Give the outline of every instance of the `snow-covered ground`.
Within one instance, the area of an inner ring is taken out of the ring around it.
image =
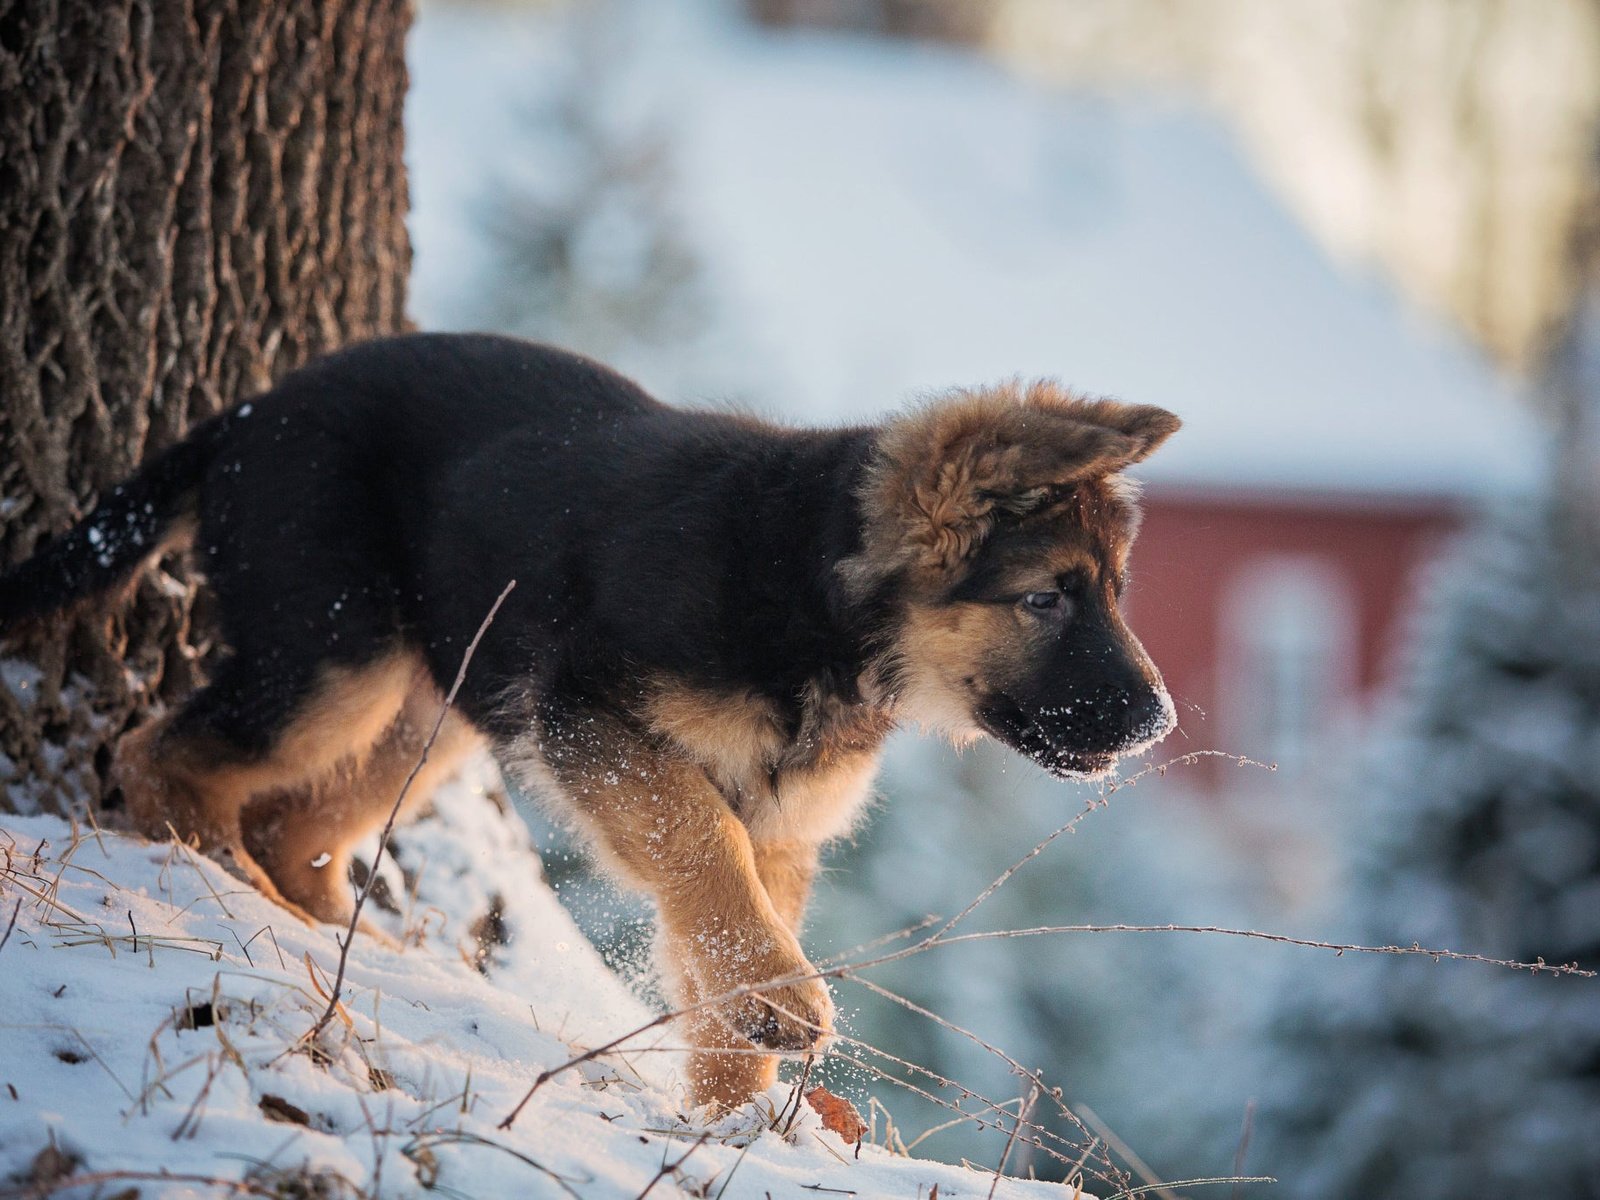
[[[398,834],[398,869],[386,873],[372,920],[400,946],[358,934],[350,960],[342,1017],[322,1036],[320,1062],[302,1040],[321,1012],[339,954],[333,927],[307,928],[212,862],[177,846],[70,826],[56,817],[0,816],[0,1196],[213,1196],[233,1190],[273,1196],[635,1196],[770,1197],[835,1196],[988,1196],[993,1172],[912,1159],[868,1143],[858,1157],[805,1106],[787,1133],[770,1130],[769,1110],[786,1104],[789,1087],[714,1125],[686,1105],[674,1030],[659,1028],[548,1081],[507,1130],[498,1126],[540,1072],[648,1023],[653,1015],[605,966],[545,884],[525,826],[483,783],[494,770],[485,762],[439,795],[436,812]],[[1071,1196],[1058,1185],[1002,1179],[993,1196]],[[491,939],[479,971],[481,917],[495,908],[505,936]]]

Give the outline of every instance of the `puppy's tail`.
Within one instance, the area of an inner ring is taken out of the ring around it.
[[[171,541],[177,522],[194,511],[196,496],[208,466],[222,442],[228,426],[228,413],[199,424],[184,440],[164,450],[129,479],[102,496],[94,510],[73,528],[47,541],[32,557],[0,576],[0,640],[22,624],[123,583],[144,562]]]

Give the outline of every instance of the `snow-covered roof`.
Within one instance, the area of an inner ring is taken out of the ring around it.
[[[1193,485],[1460,494],[1523,486],[1533,474],[1539,439],[1513,389],[1464,341],[1410,311],[1377,281],[1337,268],[1254,177],[1221,126],[1195,111],[1066,92],[1023,80],[963,51],[883,40],[761,31],[705,16],[656,19],[639,43],[631,87],[655,90],[654,118],[675,141],[681,209],[700,252],[707,284],[749,355],[749,399],[777,413],[811,421],[861,420],[929,391],[1016,375],[1056,377],[1085,391],[1167,406],[1184,417],[1187,428],[1146,467],[1149,479]],[[432,173],[448,171],[459,192],[474,142],[487,161],[506,144],[492,132],[527,73],[495,19],[434,6],[420,21],[412,49],[418,90],[411,114],[420,280],[462,258],[455,250],[434,258],[433,239],[459,238],[469,214],[434,202]],[[428,320],[428,294],[419,289],[416,305]]]

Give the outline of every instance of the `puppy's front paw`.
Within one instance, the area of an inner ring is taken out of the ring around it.
[[[727,1019],[736,1032],[758,1046],[780,1051],[803,1051],[817,1046],[834,1028],[834,1007],[825,983],[819,979],[808,980],[762,989],[730,1004]],[[804,974],[815,970],[808,964],[803,964],[786,975]]]

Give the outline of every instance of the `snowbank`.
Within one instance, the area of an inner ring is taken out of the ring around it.
[[[101,1195],[204,1196],[223,1194],[223,1181],[249,1181],[255,1195],[399,1195],[632,1197],[649,1194],[740,1197],[859,1196],[987,1196],[993,1174],[896,1156],[867,1144],[858,1158],[807,1109],[786,1136],[771,1131],[761,1105],[709,1127],[687,1108],[672,1028],[658,1030],[549,1081],[508,1131],[497,1127],[538,1073],[649,1021],[652,1015],[605,966],[545,884],[525,826],[483,784],[493,769],[487,763],[440,795],[437,813],[400,832],[397,868],[385,872],[373,921],[399,945],[359,934],[350,959],[343,1021],[323,1039],[330,1061],[316,1062],[301,1041],[320,1013],[339,952],[332,927],[306,928],[212,862],[175,845],[70,827],[57,817],[0,818],[0,1196],[42,1194],[28,1183],[65,1190],[71,1178],[105,1180]],[[995,1196],[1064,1195],[1060,1185],[1003,1180]],[[775,1108],[788,1097],[780,1085],[765,1099]]]

